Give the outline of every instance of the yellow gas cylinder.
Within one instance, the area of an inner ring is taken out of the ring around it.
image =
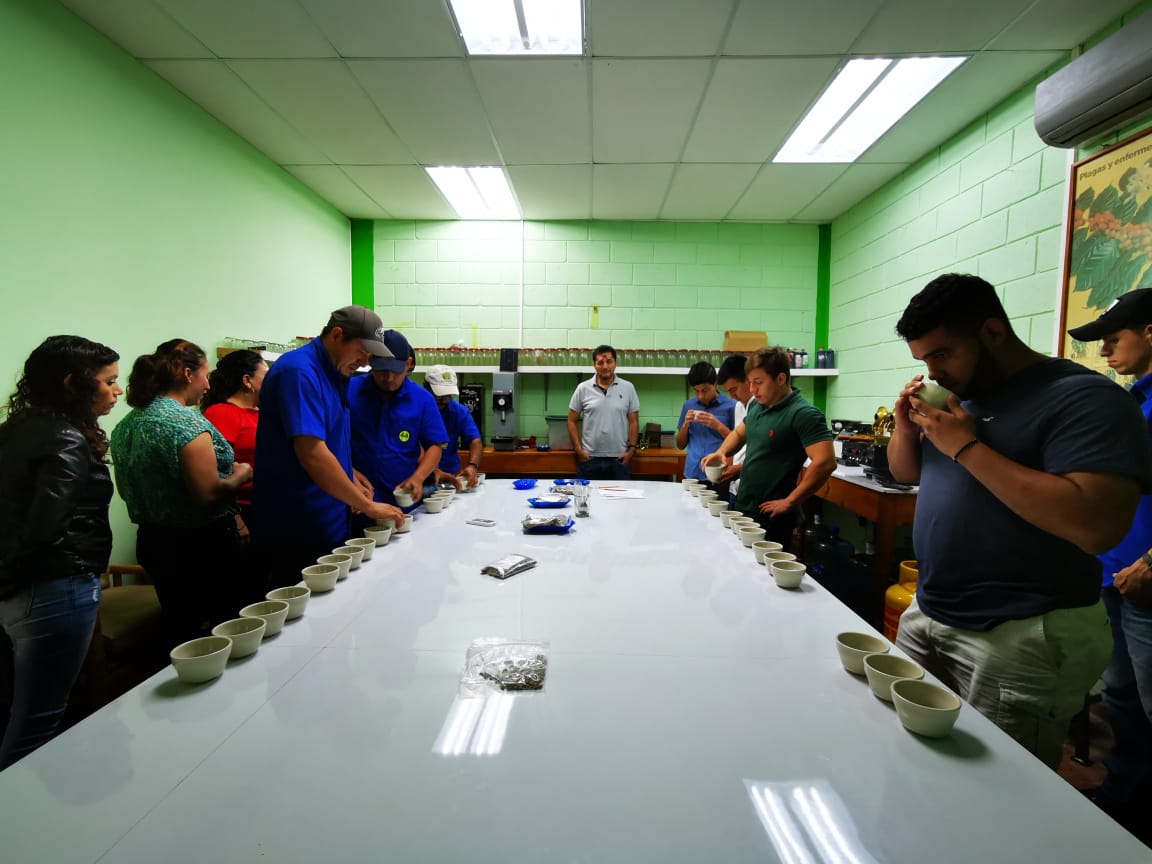
[[[883,629],[884,636],[891,641],[895,642],[900,617],[914,599],[918,574],[917,561],[912,560],[899,562],[899,582],[889,587],[885,594]]]

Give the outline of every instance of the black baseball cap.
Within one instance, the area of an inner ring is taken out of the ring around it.
[[[340,327],[345,338],[356,338],[360,340],[365,350],[377,357],[391,358],[393,355],[383,339],[385,331],[382,321],[376,313],[366,307],[355,305],[348,305],[332,312],[327,327]]]
[[[1087,342],[1095,341],[1123,329],[1141,329],[1152,322],[1152,287],[1143,287],[1129,292],[1116,299],[1101,315],[1091,322],[1068,330],[1069,335],[1077,340]]]
[[[372,359],[370,364],[373,371],[405,372],[408,368],[408,360],[412,353],[411,348],[406,338],[397,330],[386,330],[381,333],[380,337],[389,352],[387,355],[377,355]]]

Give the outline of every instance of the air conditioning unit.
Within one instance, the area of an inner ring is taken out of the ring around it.
[[[1050,146],[1069,148],[1106,132],[1152,109],[1152,12],[1147,12],[1102,41],[1039,84],[1035,96],[1034,124],[1039,137]]]

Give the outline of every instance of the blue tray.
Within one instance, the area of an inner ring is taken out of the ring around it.
[[[553,485],[559,486],[570,485],[583,485],[585,486],[590,485],[590,480],[579,478],[572,478],[570,479],[557,479],[553,481]]]
[[[535,497],[531,497],[526,500],[532,507],[542,509],[558,509],[567,507],[571,500],[566,497],[564,501],[543,500]]]
[[[569,532],[575,524],[575,519],[570,517],[568,521],[565,525],[557,526],[540,526],[523,529],[525,534],[565,534]]]
[[[528,490],[534,488],[537,484],[537,479],[526,478],[524,479],[518,479],[513,481],[513,487],[518,490]]]

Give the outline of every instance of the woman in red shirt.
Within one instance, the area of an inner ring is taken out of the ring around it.
[[[209,379],[209,389],[201,403],[202,414],[233,447],[236,461],[255,465],[256,432],[259,414],[259,391],[268,366],[259,353],[248,350],[238,350],[229,353],[219,360]],[[240,489],[237,499],[241,512],[237,521],[241,536],[248,537],[247,521],[252,503],[252,485],[250,481]]]

